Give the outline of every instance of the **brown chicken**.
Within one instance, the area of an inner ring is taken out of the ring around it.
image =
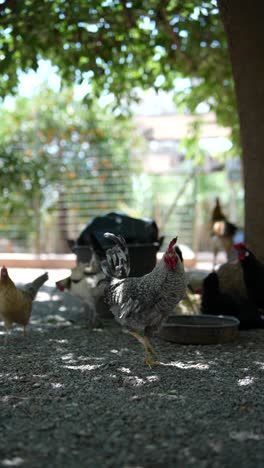
[[[0,275],[0,317],[4,322],[6,331],[5,342],[6,343],[8,339],[8,334],[14,322],[24,327],[24,335],[25,333],[25,328],[29,322],[31,314],[33,301],[35,298],[39,289],[48,279],[48,274],[45,273],[37,278],[32,282],[18,288],[15,285],[8,274],[7,268],[3,265]]]

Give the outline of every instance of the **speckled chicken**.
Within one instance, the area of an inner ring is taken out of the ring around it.
[[[106,233],[105,237],[111,240],[115,245],[106,251],[106,259],[102,261],[101,267],[110,283],[106,286],[105,297],[116,320],[123,326],[143,345],[145,352],[145,362],[151,366],[159,363],[156,361],[157,355],[149,340],[149,336],[158,331],[165,320],[173,310],[175,306],[184,296],[186,289],[186,280],[182,258],[180,249],[176,246],[177,238],[172,239],[163,257],[151,272],[141,277],[128,277],[130,269],[128,250],[125,240],[120,236],[118,237],[111,233]]]
[[[1,269],[0,278],[0,317],[4,322],[6,333],[5,342],[7,342],[9,331],[14,323],[24,326],[24,335],[26,326],[29,322],[32,309],[32,304],[40,287],[46,282],[49,274],[45,273],[37,278],[32,282],[18,288],[11,279],[8,274],[7,268],[4,265]]]

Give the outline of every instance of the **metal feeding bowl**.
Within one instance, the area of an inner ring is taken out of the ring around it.
[[[226,316],[202,315],[183,315],[181,316],[169,316],[159,333],[159,337],[165,340],[181,344],[219,344],[234,341],[238,336],[239,321],[236,317]]]

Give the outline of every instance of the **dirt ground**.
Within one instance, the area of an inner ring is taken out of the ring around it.
[[[237,341],[221,345],[199,346],[178,345],[155,338],[154,343],[160,357],[161,365],[151,369],[143,363],[143,353],[135,339],[124,333],[113,320],[105,320],[100,328],[92,330],[88,328],[85,313],[79,301],[55,290],[54,283],[68,272],[50,271],[50,280],[42,288],[35,302],[30,326],[25,339],[19,327],[14,329],[8,344],[4,346],[4,329],[0,325],[0,348],[1,358],[0,381],[0,466],[36,468],[70,467],[157,468],[176,467],[183,468],[224,467],[259,468],[264,466],[263,442],[264,438],[264,341],[263,330],[241,331]],[[18,282],[29,281],[42,272],[10,270],[10,276]]]

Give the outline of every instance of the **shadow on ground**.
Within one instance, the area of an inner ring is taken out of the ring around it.
[[[262,329],[241,332],[239,340],[233,344],[202,346],[175,345],[156,338],[155,343],[162,365],[151,369],[144,365],[142,349],[131,336],[123,333],[113,320],[103,321],[102,327],[92,330],[87,327],[85,312],[78,301],[45,285],[35,301],[30,327],[24,339],[19,328],[15,329],[7,346],[3,346],[3,327],[0,336],[1,367],[0,374],[0,405],[1,409],[0,428],[0,466],[49,467],[122,467],[127,468],[198,467],[262,467],[264,462],[263,454],[264,424],[263,397],[264,350]]]

